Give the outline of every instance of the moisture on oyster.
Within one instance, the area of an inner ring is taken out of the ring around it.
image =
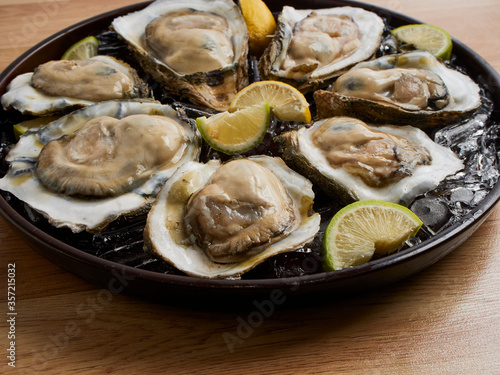
[[[190,9],[184,9],[179,11],[165,14],[155,19],[147,25],[145,37],[146,44],[155,54],[158,58],[177,72],[183,74],[191,74],[199,72],[207,72],[220,69],[232,63],[234,56],[233,46],[231,41],[232,33],[227,22],[223,17]]]
[[[330,90],[319,90],[314,93],[318,116],[324,118],[335,116],[353,116],[368,122],[380,124],[392,123],[413,125],[423,127],[440,126],[468,116],[481,105],[479,86],[464,74],[450,68],[427,52],[415,51],[404,54],[385,56],[375,60],[358,64],[338,78],[332,85]]]
[[[355,64],[371,57],[379,47],[384,26],[383,20],[374,13],[359,8],[347,7],[341,7],[313,10],[297,10],[289,6],[285,6],[278,18],[277,31],[268,48],[260,59],[258,65],[263,79],[281,80],[297,87],[302,91],[311,91],[333,80],[343,71]]]
[[[37,67],[34,72],[23,74],[17,77],[10,83],[7,91],[1,99],[4,109],[14,108],[24,114],[43,116],[64,112],[68,112],[78,107],[83,107],[107,100],[146,98],[149,94],[149,90],[145,83],[139,78],[136,71],[126,63],[110,56],[99,55],[85,60],[56,60],[47,62]]]
[[[407,205],[411,203],[415,197],[435,187],[446,177],[454,174],[463,168],[463,163],[451,150],[434,142],[420,129],[409,126],[370,126],[358,119],[346,117],[334,117],[315,122],[311,127],[287,132],[275,138],[283,151],[283,158],[289,166],[310,179],[328,194],[346,204],[355,200],[376,199]]]
[[[446,86],[440,77],[432,72],[421,69],[410,68],[406,69],[400,68],[378,71],[366,68],[360,68],[349,71],[338,78],[332,86],[332,91],[342,95],[349,95],[364,99],[382,102],[391,103],[397,106],[410,110],[438,110],[448,105],[450,101],[450,97]]]
[[[37,131],[25,134],[9,153],[6,159],[10,164],[9,172],[0,180],[0,189],[11,193],[45,216],[54,227],[68,227],[74,232],[85,230],[91,232],[99,231],[112,221],[123,216],[131,216],[146,213],[159,189],[181,164],[198,158],[200,140],[189,124],[179,119],[175,111],[169,106],[152,101],[106,101],[74,112],[48,124]]]
[[[312,211],[314,195],[310,181],[288,168],[281,159],[265,156],[257,156],[244,159],[235,159],[223,164],[218,160],[212,160],[205,164],[193,162],[185,164],[170,178],[160,192],[157,200],[148,215],[144,236],[145,249],[153,253],[187,274],[207,278],[237,277],[273,255],[296,250],[312,241],[319,230],[320,216]]]
[[[112,27],[131,49],[145,71],[153,76],[169,94],[187,98],[192,103],[218,110],[227,110],[230,102],[236,93],[248,84],[248,34],[245,22],[237,5],[231,0],[157,0],[144,9],[115,19],[112,23]]]

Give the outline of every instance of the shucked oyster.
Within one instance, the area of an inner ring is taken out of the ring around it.
[[[311,182],[289,169],[281,159],[262,156],[245,159],[236,159],[221,165],[220,160],[211,160],[206,165],[194,162],[183,165],[166,183],[149,213],[144,233],[145,249],[154,253],[180,270],[190,275],[209,278],[236,277],[276,254],[295,250],[312,241],[319,229],[320,216],[312,211],[314,195]]]
[[[481,101],[478,86],[467,76],[448,67],[429,53],[422,51],[415,51],[404,54],[384,56],[375,60],[358,64],[337,79],[330,90],[318,90],[314,95],[319,117],[324,118],[335,116],[352,116],[368,122],[380,124],[389,123],[405,124],[426,127],[442,125],[466,116],[479,107]]]
[[[146,85],[138,76],[135,70],[126,63],[110,56],[98,55],[86,60],[56,60],[45,63],[36,68],[33,73],[26,73],[17,77],[10,83],[7,91],[1,99],[4,109],[14,108],[24,114],[40,116],[48,115],[60,112],[68,112],[78,107],[84,107],[101,101],[123,99],[144,98],[149,95],[149,90]]]
[[[248,35],[245,22],[237,5],[231,0],[157,0],[144,9],[115,19],[112,23],[112,27],[129,46],[146,72],[152,75],[158,82],[162,83],[168,93],[186,98],[196,104],[219,110],[227,110],[231,100],[238,91],[248,84]]]
[[[84,230],[97,231],[119,217],[144,213],[149,209],[160,187],[174,172],[183,163],[197,159],[199,152],[199,138],[189,124],[179,119],[175,111],[169,106],[152,101],[106,101],[74,112],[46,125],[36,132],[26,133],[12,149],[6,159],[11,164],[8,173],[0,181],[0,189],[8,191],[44,215],[55,227],[69,227],[74,233]]]
[[[311,91],[329,82],[351,66],[372,56],[379,47],[384,26],[383,20],[375,14],[360,8],[346,7],[312,10],[298,10],[285,5],[278,19],[276,34],[265,52],[259,61],[259,70],[263,78],[284,81],[298,88],[302,91]]]
[[[418,195],[426,192],[437,186],[446,176],[451,175],[463,168],[463,164],[451,150],[434,142],[420,129],[409,126],[370,126],[357,119],[345,117],[334,117],[315,122],[310,128],[303,127],[297,131],[290,131],[275,138],[283,151],[283,158],[289,166],[309,178],[328,194],[344,203],[348,203],[356,200],[377,199],[407,205]]]

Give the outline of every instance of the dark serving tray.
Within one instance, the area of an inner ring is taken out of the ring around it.
[[[459,222],[445,229],[430,239],[400,252],[362,265],[333,272],[323,272],[301,276],[267,279],[221,280],[203,279],[140,269],[106,260],[78,249],[50,235],[33,224],[0,195],[0,212],[27,243],[54,263],[88,281],[114,292],[125,292],[161,302],[194,306],[202,308],[214,306],[216,300],[224,307],[226,301],[232,303],[259,300],[298,301],[326,294],[342,295],[366,291],[386,285],[416,273],[435,263],[463,243],[484,221],[500,197],[500,187],[498,182],[484,199]],[[31,71],[41,63],[51,59],[59,59],[61,52],[85,36],[106,30],[115,17],[140,9],[150,3],[146,2],[111,11],[86,20],[61,31],[40,43],[15,60],[0,76],[0,95],[4,93],[9,82],[17,75]],[[454,39],[454,53],[473,79],[489,83],[488,93],[494,103],[500,103],[500,78],[496,71],[472,50]],[[419,21],[382,8],[352,1],[332,0],[291,0],[269,2],[272,12],[279,12],[283,5],[291,5],[297,8],[320,8],[338,6],[358,6],[376,12],[394,27]],[[498,111],[494,107],[493,115],[498,116]]]

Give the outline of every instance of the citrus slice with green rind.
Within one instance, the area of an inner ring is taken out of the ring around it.
[[[244,108],[233,113],[227,111],[216,114],[209,117],[200,117],[196,119],[197,126],[204,140],[214,149],[229,155],[238,154],[243,153],[252,149],[261,143],[269,127],[270,121],[270,109],[267,101],[259,104]]]
[[[303,94],[294,87],[285,83],[277,81],[259,81],[251,84],[238,92],[230,104],[229,111],[233,112],[240,109],[267,101],[273,113],[278,119],[286,121],[294,121],[308,123],[311,121],[311,116],[309,104]]]
[[[385,255],[399,250],[408,239],[416,235],[423,223],[410,209],[397,204],[376,200],[366,200],[353,203],[339,210],[330,221],[322,241],[322,249],[324,257],[324,269],[329,270],[337,270],[366,263],[376,254]]]
[[[84,60],[92,57],[98,54],[98,49],[99,43],[97,39],[93,36],[89,36],[79,41],[74,44],[62,55],[61,60]]]
[[[453,46],[451,37],[448,32],[436,26],[425,24],[412,24],[399,27],[391,31],[394,38],[401,43],[411,45],[417,49],[427,51],[435,56],[444,60],[449,60],[451,57],[452,48]]]

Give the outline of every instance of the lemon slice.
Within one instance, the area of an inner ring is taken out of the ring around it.
[[[13,127],[14,135],[18,141],[19,137],[29,130],[37,130],[43,126],[59,118],[58,116],[45,116],[43,117],[38,117],[31,120],[24,121],[20,123],[14,124]]]
[[[82,60],[87,59],[94,56],[98,54],[98,47],[99,43],[97,39],[93,36],[89,36],[81,40],[74,44],[62,55],[61,60]]]
[[[408,208],[392,203],[376,200],[366,200],[353,203],[338,211],[329,224],[322,241],[322,248],[324,256],[324,267],[328,270],[337,270],[347,267],[359,265],[368,262],[375,253],[383,255],[398,251],[407,239],[416,235],[423,222]]]
[[[264,137],[268,129],[270,122],[270,109],[268,103],[264,102],[257,105],[251,106],[232,113],[227,111],[216,114],[210,117],[200,117],[196,119],[197,126],[204,140],[214,149],[229,155],[242,153],[250,150],[258,145]]]
[[[272,13],[267,6],[262,0],[240,0],[239,3],[241,11],[246,23],[249,36],[249,50],[250,54],[260,57],[270,41],[276,30],[276,22]]]
[[[311,121],[311,115],[308,103],[303,94],[294,87],[285,83],[277,81],[259,81],[251,84],[238,92],[230,104],[229,111],[231,112],[267,101],[273,113],[278,119],[286,121],[294,121],[308,123]]]
[[[438,27],[426,24],[412,24],[399,27],[391,31],[391,34],[400,42],[413,45],[416,49],[428,51],[435,56],[448,61],[451,57],[452,47],[452,40],[448,32]]]

